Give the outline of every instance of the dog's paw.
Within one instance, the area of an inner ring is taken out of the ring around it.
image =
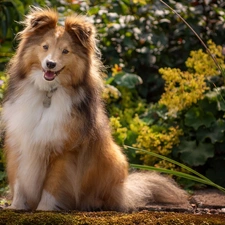
[[[38,206],[36,210],[45,211],[55,211],[59,210],[57,206],[58,204],[58,203],[53,195],[52,195],[46,191],[43,191],[41,201],[40,201]]]
[[[13,205],[8,205],[10,206],[3,206],[2,209],[5,210],[14,210],[25,211],[30,210],[24,205],[17,206]]]

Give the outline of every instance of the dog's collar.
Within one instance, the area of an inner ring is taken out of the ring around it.
[[[43,101],[43,105],[45,108],[49,108],[51,104],[51,99],[53,95],[53,94],[57,89],[57,87],[53,88],[50,89],[52,90],[47,91],[45,97]]]

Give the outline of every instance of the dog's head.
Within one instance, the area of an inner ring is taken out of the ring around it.
[[[76,85],[83,81],[91,65],[91,57],[93,57],[96,48],[95,41],[95,30],[92,24],[86,21],[85,16],[71,16],[66,18],[64,26],[58,25],[58,14],[53,10],[47,9],[33,8],[30,13],[26,18],[24,22],[25,28],[18,36],[21,41],[19,47],[17,54],[20,59],[21,64],[22,62],[21,68],[24,68],[26,76],[30,74],[29,67],[33,72],[35,69],[35,78],[39,83],[43,83],[43,81],[50,83],[56,82],[65,85]],[[42,78],[40,78],[40,73],[36,73],[41,70]]]

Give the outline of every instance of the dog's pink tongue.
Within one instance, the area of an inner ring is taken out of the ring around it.
[[[55,73],[51,71],[47,71],[45,72],[44,73],[44,78],[49,81],[50,81],[54,80],[55,76]]]

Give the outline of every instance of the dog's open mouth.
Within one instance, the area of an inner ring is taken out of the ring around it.
[[[54,80],[57,75],[55,72],[51,71],[44,71],[44,77],[47,81],[51,81]]]
[[[44,79],[48,81],[53,81],[56,77],[56,75],[57,77],[60,73],[64,68],[64,67],[58,71],[52,71],[48,70],[48,71],[43,70],[44,74]]]

